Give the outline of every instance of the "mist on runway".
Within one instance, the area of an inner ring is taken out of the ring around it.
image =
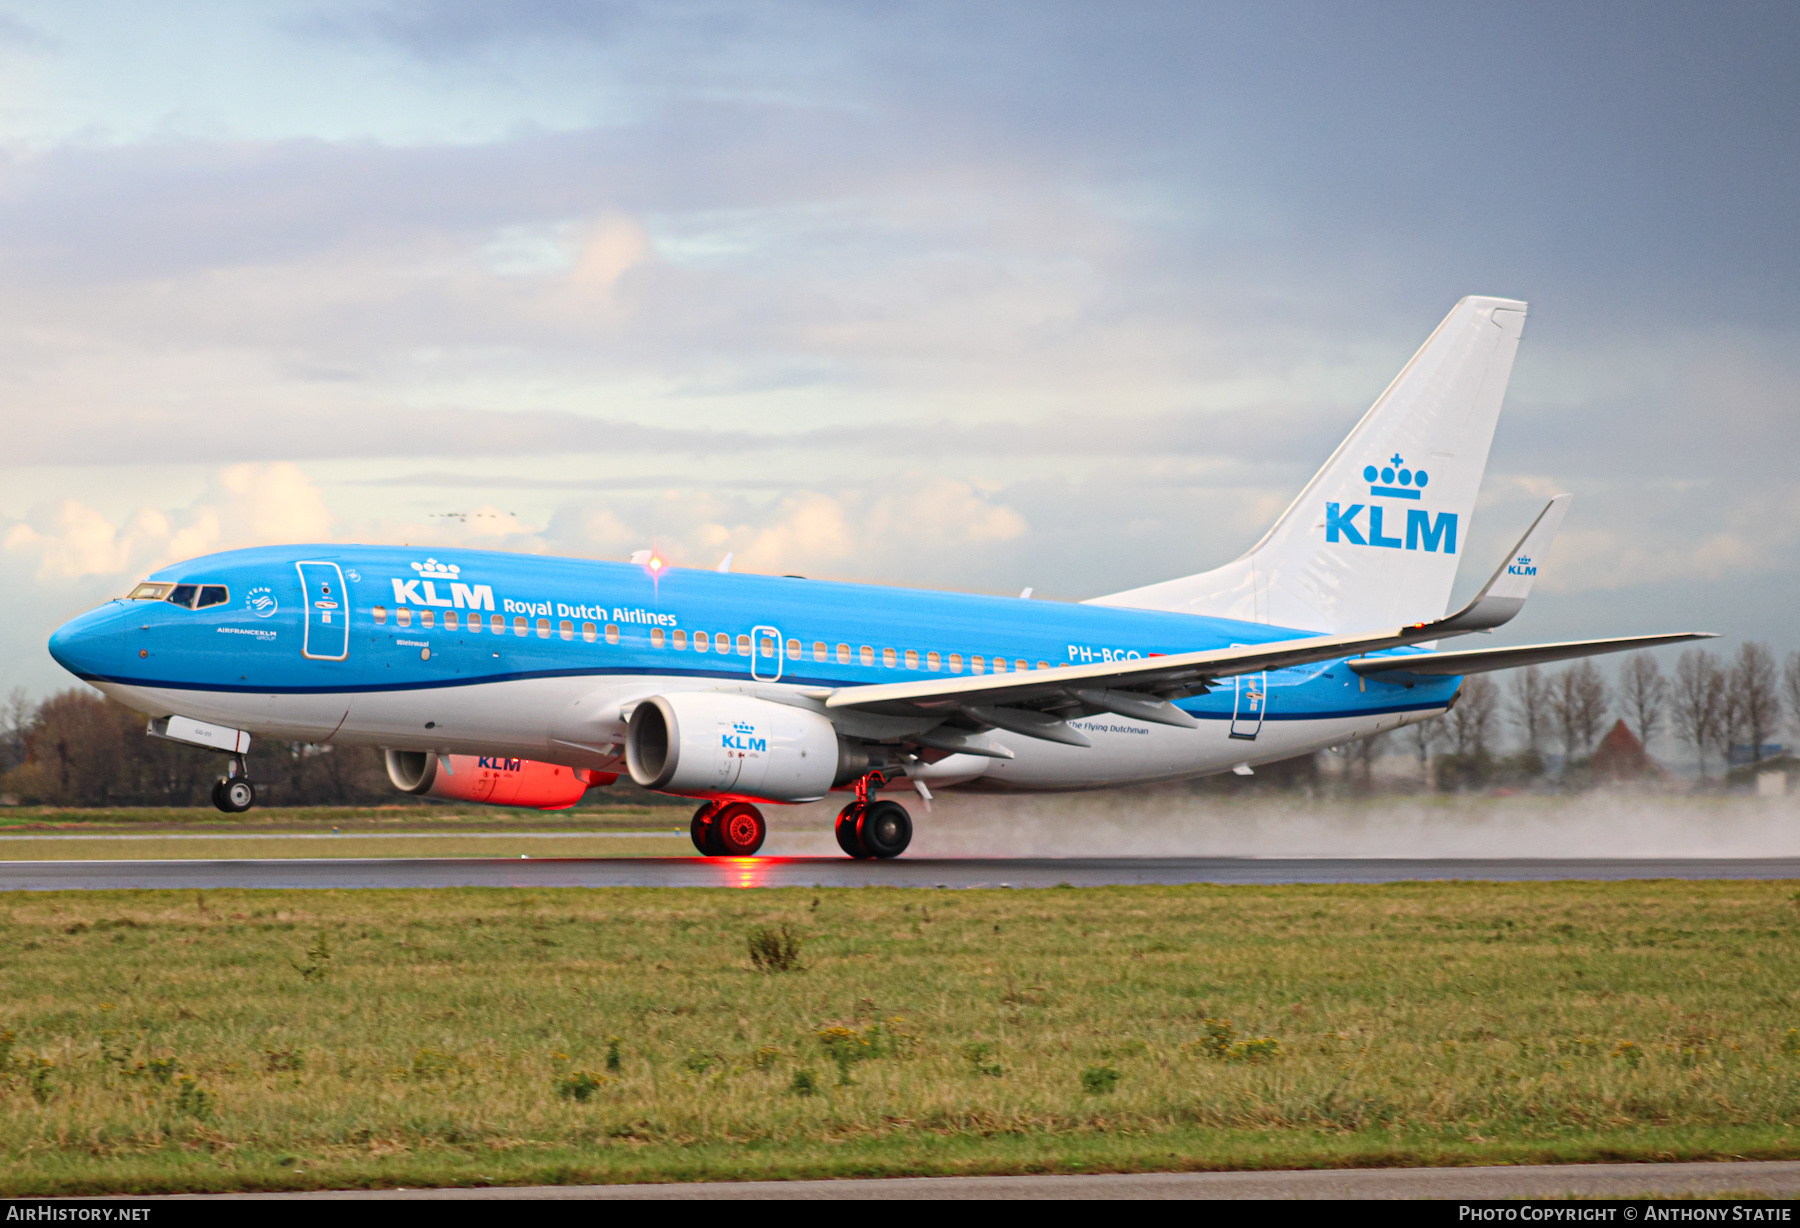
[[[929,812],[918,795],[897,789],[884,794],[906,805],[916,824],[910,857],[1307,857],[1531,858],[1800,857],[1800,797],[1760,798],[1750,796],[1599,791],[1569,795],[1478,796],[1386,795],[1355,799],[1308,799],[1301,795],[1224,797],[1176,790],[1132,790],[1072,795],[1004,796],[939,792]],[[767,808],[772,830],[764,853],[782,855],[836,855],[830,826],[842,800],[806,806]]]

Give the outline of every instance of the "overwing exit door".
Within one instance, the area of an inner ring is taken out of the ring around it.
[[[751,673],[754,680],[771,682],[779,680],[783,674],[785,662],[785,647],[780,631],[774,627],[765,625],[752,628],[752,658]]]
[[[350,611],[341,570],[336,563],[307,561],[297,563],[305,606],[305,623],[302,653],[308,659],[341,661],[347,658]]]
[[[1260,731],[1266,713],[1266,670],[1254,673],[1237,675],[1234,706],[1229,736],[1234,739],[1255,740]]]

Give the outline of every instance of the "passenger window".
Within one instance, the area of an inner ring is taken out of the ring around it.
[[[860,648],[860,656],[861,664],[865,666],[873,666],[875,658],[873,647],[865,645]]]
[[[961,674],[963,667],[963,659],[961,655],[956,653],[951,653],[948,659],[950,672],[957,674]]]
[[[683,630],[678,629],[672,632],[673,649],[678,650],[685,650],[687,646],[687,633]]]
[[[412,620],[412,612],[408,609],[404,608],[396,609],[395,616],[396,624],[401,627],[410,627]]]
[[[796,639],[791,639],[787,641],[786,650],[786,655],[789,660],[799,660],[802,654],[802,646],[800,641]]]
[[[501,614],[495,613],[490,616],[489,625],[491,633],[498,635],[504,633],[505,627],[505,619]]]
[[[372,613],[374,621],[377,625],[381,625],[385,624],[387,617],[387,611],[385,607],[378,605],[372,608]]]
[[[814,642],[812,650],[815,662],[826,663],[828,656],[828,647],[823,641]]]
[[[598,629],[595,623],[585,621],[582,625],[582,637],[585,642],[590,643],[596,642],[598,638]]]
[[[970,671],[974,674],[983,674],[985,666],[985,661],[983,657],[979,655],[972,655],[970,659]]]
[[[1039,661],[1036,665],[1036,669],[1041,670],[1046,670],[1050,668],[1049,662]]]
[[[910,670],[916,670],[920,661],[916,650],[907,650],[905,656],[906,668]]]
[[[1014,666],[1015,670],[1022,672],[1030,670],[1030,663],[1022,659],[1014,661]]]
[[[1007,668],[1005,660],[999,657],[994,657],[991,663],[993,673],[998,674],[1005,673]]]
[[[170,603],[186,608],[192,608],[198,593],[198,587],[194,585],[177,584],[167,598]]]
[[[419,617],[420,626],[423,628],[430,628],[434,626],[435,618],[434,611],[428,609],[420,612]]]
[[[704,653],[709,651],[710,641],[708,633],[704,631],[695,631],[693,638],[693,644],[695,652]]]
[[[572,621],[568,620],[560,620],[558,628],[560,638],[566,641],[571,641],[574,637],[574,629]]]
[[[891,647],[882,649],[883,664],[886,668],[894,668],[897,663],[897,658],[896,651]]]
[[[839,664],[850,664],[852,659],[852,653],[849,645],[841,643],[836,646],[836,659]]]
[[[527,620],[522,616],[515,616],[513,620],[513,631],[516,636],[521,637],[526,637],[529,633]]]
[[[226,586],[208,585],[201,587],[197,608],[205,608],[226,603],[230,597]]]
[[[444,614],[444,627],[448,630],[456,630],[459,626],[459,616],[454,610],[448,611]]]
[[[617,645],[620,641],[620,628],[615,624],[607,624],[604,629],[605,640],[610,645]]]
[[[765,658],[771,659],[776,656],[777,642],[773,637],[764,635],[760,637],[760,653]]]
[[[747,657],[751,655],[751,640],[749,635],[740,633],[737,637],[737,654],[741,656]]]
[[[536,621],[536,630],[539,638],[549,638],[551,631],[551,624],[549,619],[545,618],[538,618]]]
[[[471,612],[467,617],[467,630],[472,633],[478,633],[482,631],[483,627],[482,617],[479,612]]]
[[[664,647],[665,643],[665,633],[664,629],[660,627],[652,628],[650,639],[652,648],[660,649]]]

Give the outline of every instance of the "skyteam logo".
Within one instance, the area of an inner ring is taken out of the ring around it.
[[[413,562],[410,567],[419,573],[419,578],[412,580],[391,579],[396,606],[411,604],[422,606],[494,611],[495,601],[491,585],[468,585],[459,581],[460,565],[440,563],[432,557],[422,562]],[[437,582],[449,582],[449,596],[441,596],[436,589]]]
[[[245,606],[249,612],[260,618],[269,618],[278,611],[278,602],[268,586],[258,586],[250,590],[246,596]]]
[[[742,721],[738,721],[733,723],[733,732],[722,734],[722,748],[742,752],[768,752],[766,739],[756,737],[754,724]]]
[[[1386,535],[1385,513],[1402,511],[1372,501],[1366,506],[1357,502],[1345,508],[1333,501],[1325,504],[1326,542],[1395,549],[1418,550],[1456,554],[1458,515],[1452,512],[1433,514],[1422,508],[1407,508],[1404,537]],[[1382,465],[1366,464],[1361,475],[1369,484],[1370,496],[1418,501],[1429,484],[1429,475],[1424,469],[1409,469],[1401,455],[1396,453]],[[1367,510],[1364,525],[1355,523]]]

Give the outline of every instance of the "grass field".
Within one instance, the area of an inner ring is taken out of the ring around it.
[[[338,838],[273,835],[248,838],[242,835],[59,839],[8,838],[0,841],[0,861],[280,859],[355,858],[459,858],[695,856],[688,833],[668,831],[660,834],[615,833],[607,834],[558,833],[554,835],[424,833]]]
[[[0,807],[0,833],[63,832],[107,832],[136,833],[160,831],[236,833],[240,832],[322,832],[337,827],[346,832],[565,830],[569,831],[666,830],[685,826],[690,812],[686,807],[644,806],[586,806],[560,811],[520,810],[502,807],[399,804],[374,807],[259,807],[239,815],[228,815],[210,807],[156,807],[60,809],[41,807]]]
[[[1800,955],[1795,883],[1655,883],[1048,889],[1044,890],[131,892],[17,893],[0,902],[3,1193],[506,1183],[887,1174],[1800,1156]],[[798,967],[778,972],[783,928],[798,944]],[[767,929],[758,970],[748,937]]]

